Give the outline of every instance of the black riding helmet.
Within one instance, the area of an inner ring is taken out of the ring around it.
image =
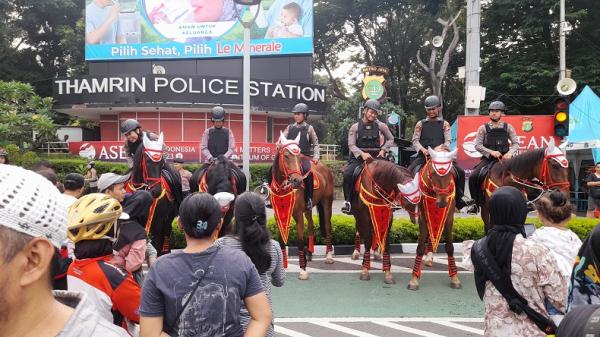
[[[364,103],[363,108],[368,108],[374,110],[379,113],[381,112],[380,104],[379,101],[373,99],[369,99]]]
[[[426,109],[431,108],[437,107],[441,106],[441,103],[439,97],[434,95],[430,95],[432,96],[428,96],[424,101],[424,106]]]
[[[491,102],[488,108],[488,112],[490,110],[497,110],[506,111],[506,107],[504,103],[500,101],[495,101]]]
[[[120,130],[122,134],[126,134],[138,128],[141,128],[141,126],[137,120],[133,119],[128,119],[121,123]]]
[[[309,115],[309,111],[308,106],[304,103],[299,103],[295,105],[292,110],[293,113],[303,113],[306,119]]]
[[[211,120],[214,121],[224,121],[225,117],[225,110],[223,107],[219,106],[216,106],[212,109],[211,114]]]

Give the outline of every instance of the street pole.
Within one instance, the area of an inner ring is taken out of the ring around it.
[[[560,19],[559,30],[560,42],[559,40],[560,48],[560,75],[559,79],[561,80],[566,77],[566,52],[565,23],[566,25],[565,16],[565,0],[560,0]]]
[[[465,77],[465,116],[475,116],[479,115],[479,109],[466,109],[468,88],[474,86],[479,86],[480,53],[480,18],[481,4],[480,0],[467,0],[467,20],[466,43],[466,54]]]
[[[244,25],[244,40],[243,63],[243,158],[242,162],[243,166],[243,171],[246,176],[246,190],[248,190],[251,178],[249,166],[250,150],[250,87],[249,89],[250,81],[250,25]]]

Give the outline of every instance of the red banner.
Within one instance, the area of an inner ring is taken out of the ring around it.
[[[126,161],[126,156],[123,142],[113,141],[93,141],[89,142],[69,142],[69,153],[96,160],[109,161]],[[200,149],[200,144],[197,142],[171,142],[167,141],[164,156],[169,162],[176,158],[182,158],[185,162],[194,163],[200,162],[202,157]],[[275,144],[269,143],[251,143],[250,148],[250,163],[269,163],[273,161],[277,152]],[[236,146],[236,152],[237,158],[233,158],[235,162],[241,162],[242,148],[244,147],[240,144]]]
[[[555,138],[556,145],[560,143],[560,139],[553,136],[553,116],[545,115],[526,116],[522,115],[516,116],[506,116],[502,117],[502,121],[509,123],[514,127],[520,143],[519,152],[547,146],[551,138]],[[489,122],[489,116],[459,116],[457,122],[457,139],[458,149],[457,160],[459,165],[469,174],[472,169],[479,161],[481,154],[474,149],[477,130],[483,124]]]

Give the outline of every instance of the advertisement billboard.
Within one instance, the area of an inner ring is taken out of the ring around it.
[[[313,0],[263,0],[260,5],[250,6],[237,5],[231,0],[86,0],[85,27],[85,55],[87,61],[104,60],[170,59],[197,58],[238,57],[243,54],[243,27],[238,18],[242,17],[246,21],[256,16],[255,22],[251,29],[251,55],[313,54]]]
[[[123,142],[115,141],[89,141],[87,142],[68,142],[69,153],[75,155],[93,160],[125,162],[127,158]],[[179,158],[188,163],[198,163],[203,161],[199,142],[187,142],[167,141],[165,144],[165,152],[162,154],[167,162],[172,162],[174,158]],[[250,143],[250,163],[272,163],[277,153],[276,145],[272,143]],[[232,160],[237,163],[241,163],[242,144],[236,144],[236,157]]]
[[[553,136],[553,116],[545,115],[533,115],[529,116],[521,115],[503,116],[501,121],[511,124],[514,128],[520,143],[519,152],[521,152],[547,146],[553,137],[556,144],[560,144],[560,139]],[[475,140],[477,133],[477,129],[482,125],[490,120],[488,116],[458,116],[457,145],[458,143],[457,162],[464,169],[466,173],[470,173],[475,165],[479,162],[481,155],[475,148]]]

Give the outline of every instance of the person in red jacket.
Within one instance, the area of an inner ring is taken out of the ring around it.
[[[75,243],[74,260],[68,269],[67,276],[68,289],[85,292],[97,308],[99,314],[117,325],[127,328],[130,322],[139,323],[139,310],[141,295],[141,288],[134,280],[131,274],[112,264],[114,235],[116,222],[123,214],[121,205],[117,200],[105,194],[95,193],[84,196],[77,200],[69,210],[67,219],[68,229],[68,237]]]

